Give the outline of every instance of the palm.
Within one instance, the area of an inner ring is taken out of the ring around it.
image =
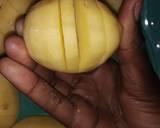
[[[153,108],[148,106],[148,104],[157,104],[153,111],[158,112],[159,110],[159,104],[153,102],[158,99],[155,99],[152,97],[160,97],[156,94],[159,93],[158,87],[150,87],[149,93],[152,93],[149,95],[153,98],[147,97],[146,102],[143,98],[145,98],[149,94],[143,90],[144,94],[137,94],[137,91],[134,91],[134,89],[141,89],[141,87],[136,87],[143,79],[139,77],[138,79],[130,79],[130,75],[127,74],[128,70],[125,70],[125,75],[123,74],[119,64],[112,60],[110,60],[104,64],[100,67],[95,70],[88,73],[80,74],[68,74],[53,72],[38,65],[34,67],[34,72],[40,77],[37,79],[43,79],[41,83],[50,89],[43,94],[42,90],[36,89],[37,85],[39,89],[40,83],[35,85],[34,89],[32,89],[26,94],[32,97],[33,93],[37,96],[36,102],[53,116],[63,122],[66,126],[73,127],[91,128],[96,126],[98,128],[112,128],[116,127],[123,128],[133,127],[137,128],[151,125],[145,122],[146,118],[142,120],[137,119],[137,114],[144,115],[143,111],[152,111]],[[67,110],[63,108],[59,110],[62,115],[55,114],[58,107],[60,107],[64,98],[64,95],[70,104],[72,102],[71,109],[69,111],[69,115],[67,115],[67,119],[62,114],[69,110]],[[156,115],[149,112],[148,115],[151,116],[154,121],[160,119],[160,115]],[[131,94],[125,84],[126,81],[129,81],[129,87],[136,86],[131,89]],[[45,95],[46,97],[42,99],[49,99],[47,102],[47,108],[45,102],[42,102],[41,95]],[[62,94],[61,98],[55,96],[59,91]],[[72,119],[72,121],[79,120],[79,121],[73,124],[71,124],[69,119]],[[156,77],[153,82],[159,85]],[[146,79],[146,85],[151,86]],[[134,73],[131,72],[131,76],[134,78]],[[136,109],[139,109],[139,111],[135,112]],[[53,91],[55,95],[52,97]],[[154,124],[150,126],[154,128]],[[137,102],[142,102],[138,105]],[[51,90],[52,87],[56,89]],[[149,121],[152,119],[146,119]],[[158,128],[160,125],[158,122]],[[124,78],[126,80],[123,82]],[[48,84],[43,84],[47,82]]]
[[[110,126],[111,128],[114,126],[124,126],[123,119],[122,121],[120,113],[121,111],[119,106],[120,106],[119,102],[117,97],[116,90],[119,86],[119,72],[119,68],[116,62],[112,60],[110,60],[104,64],[100,67],[95,70],[88,73],[78,74],[68,74],[53,72],[37,64],[33,71],[41,78],[38,79],[42,79],[51,85],[51,87],[56,89],[59,92],[65,96],[69,101],[70,102],[72,102],[72,99],[76,98],[77,99],[75,104],[73,105],[78,105],[79,111],[84,103],[88,108],[86,108],[92,110],[95,119],[93,123],[96,126],[101,119],[103,123],[98,127],[105,127]],[[84,119],[84,124],[86,125],[88,121],[92,117]],[[51,109],[53,110],[48,110],[49,113],[51,113],[55,110]],[[30,92],[26,95],[31,95],[32,91]],[[73,111],[78,108],[73,107]],[[49,108],[46,108],[42,105],[46,110]],[[75,121],[77,117],[75,115]],[[76,124],[76,128],[77,126],[79,124]],[[84,126],[84,127],[88,127],[88,126]],[[45,97],[48,98],[50,97]]]
[[[112,60],[109,60],[109,61],[102,65],[102,66],[91,72],[82,74],[72,74],[56,73],[48,70],[38,65],[33,71],[46,81],[54,88],[64,95],[67,99],[71,100],[71,103],[74,97],[78,98],[76,102],[83,102],[88,106],[88,109],[92,110],[93,108],[93,114],[98,115],[100,116],[95,116],[95,122],[97,122],[98,124],[98,120],[102,120],[102,122],[106,122],[107,120],[107,123],[102,123],[100,127],[105,127],[110,126],[111,128],[117,126],[123,126],[123,128],[125,124],[123,120],[122,118],[121,120],[121,113],[119,101],[117,96],[119,95],[116,92],[119,87],[120,79],[119,72],[120,74],[119,68],[116,62]],[[81,104],[77,103],[74,103],[79,105],[79,109],[81,109],[82,105],[82,103]],[[83,122],[88,122],[85,118]],[[50,111],[49,111],[51,114],[54,110]],[[75,111],[76,107],[72,110]],[[83,100],[81,101],[78,100]],[[96,125],[95,123],[93,124]],[[86,127],[88,126],[83,126]]]

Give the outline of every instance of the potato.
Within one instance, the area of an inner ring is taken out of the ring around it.
[[[0,54],[4,53],[3,43],[6,36],[11,32],[15,30],[15,23],[18,17],[26,13],[26,12],[28,8],[32,2],[34,0],[0,0]]]
[[[30,55],[35,61],[44,66],[52,70],[61,71],[59,72],[75,73],[86,72],[94,69],[106,61],[113,53],[117,48],[119,44],[121,35],[121,28],[119,23],[117,19],[111,11],[105,5],[100,2],[96,0],[42,0],[33,7],[28,14],[25,21],[24,30],[24,37],[28,51]]]
[[[114,10],[112,11],[118,12],[123,1],[124,0],[101,0],[107,3],[109,6],[110,4],[110,7]]]
[[[16,90],[8,80],[6,80],[0,73],[0,128],[10,128],[16,121],[19,111],[19,98]]]
[[[65,128],[64,126],[55,120],[51,117],[47,116],[32,116],[34,117],[29,117],[19,122],[14,126],[12,127],[15,128]]]

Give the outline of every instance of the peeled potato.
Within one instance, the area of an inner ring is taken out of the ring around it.
[[[51,117],[47,116],[32,116],[34,117],[30,117],[23,120],[19,122],[14,126],[12,127],[15,128],[65,128],[64,126],[55,120]]]
[[[50,69],[62,72],[73,73],[86,72],[94,69],[106,61],[113,53],[117,48],[119,44],[121,35],[121,28],[119,23],[117,19],[111,11],[103,4],[97,0],[42,0],[33,7],[28,14],[25,21],[24,30],[24,37],[28,51],[30,55],[35,61],[44,66]]]
[[[118,12],[123,1],[124,0],[101,0],[107,3],[109,5],[110,5],[111,8],[116,12]]]
[[[19,100],[18,95],[16,90],[8,80],[6,80],[0,73],[0,128],[10,128],[16,121],[18,115],[19,109]]]
[[[5,34],[4,34],[0,32],[0,42],[4,42],[2,41],[4,41]],[[1,43],[0,44],[0,55],[3,53],[4,49],[3,45],[2,47],[1,44]]]
[[[4,53],[3,43],[5,38],[7,34],[15,30],[15,23],[18,17],[26,13],[27,10],[30,5],[33,1],[34,0],[0,0],[0,54]]]

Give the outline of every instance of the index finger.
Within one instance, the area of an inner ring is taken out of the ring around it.
[[[8,79],[21,91],[28,96],[35,102],[44,109],[51,114],[56,118],[67,126],[71,124],[73,115],[73,110],[74,110],[73,106],[66,97],[54,88],[52,87],[45,81],[39,77],[34,73],[30,70],[24,66],[8,58],[3,58],[5,59],[0,60],[0,72]]]

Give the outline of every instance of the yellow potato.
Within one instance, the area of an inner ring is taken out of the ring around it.
[[[18,95],[16,90],[8,80],[6,80],[0,73],[0,128],[10,128],[16,121],[18,115],[19,109],[19,100]]]
[[[113,11],[118,12],[123,1],[124,0],[101,0],[107,3],[111,8]]]
[[[5,37],[5,34],[4,34],[0,32],[0,42],[1,42],[3,42]],[[0,44],[0,55],[3,53],[4,49],[4,45],[1,45],[1,43]]]
[[[24,37],[28,51],[31,56],[35,61],[44,66],[50,69],[62,72],[73,73],[86,72],[94,69],[98,66],[105,62],[113,53],[117,48],[119,44],[121,35],[121,28],[119,23],[117,19],[111,11],[107,7],[97,0],[42,0],[33,7],[28,14],[25,21],[24,30]]]
[[[5,38],[7,34],[15,30],[15,23],[18,17],[24,14],[27,10],[29,6],[32,2],[34,0],[0,0],[0,54],[4,53],[3,45],[4,41]]]
[[[0,24],[0,32],[6,34],[6,32],[13,31],[14,29],[14,22],[18,14],[16,10],[13,8],[8,0],[0,0],[0,8],[1,6],[0,13],[0,19],[1,17]]]
[[[47,116],[32,116],[34,117],[30,117],[23,120],[14,125],[13,128],[65,128],[64,126],[55,120],[51,117]]]
[[[20,14],[25,14],[27,10],[33,1],[34,0],[8,0],[12,7]]]

